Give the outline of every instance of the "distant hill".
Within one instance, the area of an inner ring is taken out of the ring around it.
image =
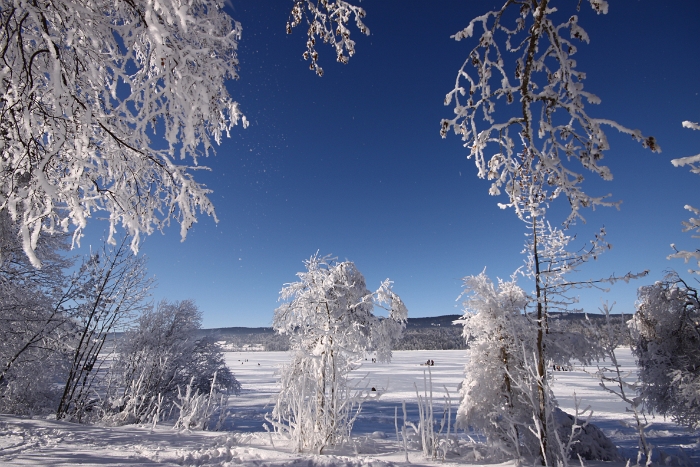
[[[462,326],[454,325],[454,321],[462,317],[462,315],[443,315],[432,317],[408,318],[406,329],[402,337],[394,346],[394,350],[440,350],[463,349],[467,347],[462,332]],[[204,329],[198,331],[199,336],[212,336],[222,343],[225,350],[283,351],[289,349],[289,338],[275,333],[271,327],[259,327],[255,328],[241,327],[226,327],[228,328]],[[590,327],[584,326],[585,315],[581,313],[552,313],[550,320],[550,327],[571,332],[588,334],[594,330]],[[588,318],[597,327],[604,325],[604,316],[599,314],[589,314]],[[619,314],[610,316],[618,332],[623,332],[624,326],[621,318]],[[625,315],[625,320],[631,319],[631,315]]]
[[[462,327],[451,324],[454,320],[460,318],[461,315],[444,315],[443,316],[416,318],[408,318],[407,326],[402,339],[394,346],[394,350],[447,349],[454,349],[465,348],[464,340],[461,336]],[[289,350],[289,337],[276,334],[271,327],[227,327],[225,328],[203,329],[198,331],[198,336],[212,336],[221,342],[226,350],[257,350],[264,351]]]

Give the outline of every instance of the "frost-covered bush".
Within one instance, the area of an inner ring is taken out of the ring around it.
[[[693,428],[700,426],[700,306],[697,290],[689,286],[675,274],[671,274],[662,281],[639,288],[637,310],[630,324],[635,345],[634,352],[637,359],[639,375],[642,385],[642,394],[647,408],[656,413],[670,417],[677,423]]]
[[[342,443],[348,438],[360,406],[369,394],[352,384],[349,376],[351,370],[358,368],[368,349],[376,351],[378,362],[390,361],[392,342],[399,338],[406,324],[407,311],[402,301],[391,289],[391,282],[387,279],[374,294],[367,289],[364,278],[352,262],[337,262],[327,256],[321,257],[317,254],[305,261],[306,271],[298,273],[299,281],[285,286],[280,293],[280,299],[286,302],[274,311],[273,326],[277,332],[290,335],[292,360],[281,370],[281,389],[272,413],[267,419],[277,431],[288,435],[292,439],[294,448],[299,451],[307,450],[319,453],[327,446]],[[375,305],[388,309],[388,317],[380,318],[372,314]]]
[[[8,413],[24,415],[46,415],[55,412],[61,397],[63,379],[69,366],[69,362],[65,355],[52,349],[41,350],[33,349],[23,355],[22,360],[8,372],[0,387],[0,413]]]
[[[193,429],[204,430],[210,427],[210,420],[216,411],[219,411],[219,419],[217,423],[213,428],[218,430],[227,413],[225,407],[228,400],[229,394],[219,392],[221,388],[217,383],[217,373],[215,372],[210,385],[210,389],[208,393],[201,393],[199,389],[194,388],[194,377],[191,378],[190,382],[184,390],[178,386],[178,391],[177,400],[173,402],[174,406],[178,408],[179,416],[175,423],[174,427],[188,430]]]
[[[68,248],[65,236],[39,235],[34,253],[42,260],[43,268],[38,270],[32,265],[23,250],[21,239],[16,234],[17,225],[5,210],[0,209],[0,412],[25,414],[53,412],[56,408],[60,397],[60,382],[69,362],[64,354],[66,339],[70,337],[71,319],[75,311],[74,302],[78,281],[66,271],[74,264],[64,253]]]
[[[212,337],[196,338],[195,333],[201,326],[201,313],[191,300],[172,303],[164,300],[154,309],[147,310],[139,318],[136,327],[128,331],[116,346],[117,357],[112,369],[106,418],[119,423],[140,423],[157,421],[171,414],[182,393],[188,391],[190,395],[202,394],[238,392],[241,386],[225,364],[222,352]]]
[[[468,362],[465,367],[465,377],[460,389],[461,400],[457,415],[457,424],[465,429],[471,427],[484,433],[490,445],[511,456],[520,458],[523,443],[532,455],[537,453],[538,447],[527,427],[533,422],[533,409],[528,402],[528,395],[537,389],[526,386],[528,377],[523,358],[524,352],[533,355],[534,328],[523,314],[528,301],[525,293],[514,281],[500,281],[496,287],[483,271],[479,276],[469,276],[464,279],[465,314],[461,321],[464,326],[464,336],[468,343]]]

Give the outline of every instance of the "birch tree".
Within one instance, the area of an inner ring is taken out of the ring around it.
[[[290,336],[292,360],[281,372],[281,390],[272,413],[268,420],[278,431],[290,436],[297,451],[309,450],[320,454],[326,446],[339,444],[348,439],[356,415],[362,402],[368,395],[352,385],[349,376],[350,371],[357,368],[367,351],[374,350],[380,363],[391,359],[391,344],[401,336],[407,320],[407,310],[400,298],[392,290],[392,282],[386,279],[374,293],[368,290],[363,276],[351,261],[336,262],[332,257],[315,255],[305,262],[306,271],[298,273],[299,281],[285,286],[280,293],[280,299],[286,302],[274,311],[273,326],[276,331]],[[382,319],[372,314],[375,305],[387,310],[388,316]]]
[[[507,0],[501,8],[475,18],[452,38],[459,41],[478,35],[478,44],[472,48],[457,75],[453,89],[446,95],[445,104],[454,106],[454,116],[441,122],[441,133],[444,138],[451,129],[462,139],[477,167],[477,177],[490,180],[489,194],[497,196],[505,192],[506,201],[498,204],[502,208],[513,208],[517,216],[525,222],[531,234],[530,250],[535,287],[534,302],[537,327],[536,379],[538,383],[539,407],[536,414],[540,431],[542,465],[548,465],[558,453],[548,446],[550,428],[546,411],[548,395],[545,350],[546,318],[546,287],[538,231],[550,204],[561,197],[569,203],[569,213],[563,221],[565,229],[578,220],[584,221],[583,208],[619,205],[607,195],[591,195],[583,190],[584,173],[590,172],[605,180],[612,180],[612,172],[602,163],[604,152],[610,148],[603,128],[610,127],[628,135],[653,151],[661,151],[655,139],[610,120],[589,116],[584,103],[597,104],[601,99],[583,88],[584,73],[576,69],[577,42],[589,42],[589,36],[579,23],[577,14],[559,13],[552,0]],[[606,14],[608,7],[606,0],[589,0],[590,5],[598,14]]]

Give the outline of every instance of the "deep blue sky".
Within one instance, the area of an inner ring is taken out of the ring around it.
[[[239,50],[240,78],[228,87],[252,123],[248,129],[237,128],[206,163],[213,171],[196,175],[212,189],[219,223],[203,216],[181,244],[177,227],[145,239],[142,250],[149,258],[149,271],[159,282],[152,298],[194,299],[204,314],[204,327],[269,326],[281,287],[303,269],[302,261],[318,251],[355,262],[372,290],[389,276],[413,317],[460,313],[461,278],[487,269],[492,278],[507,278],[523,261],[524,226],[511,211],[501,211],[495,203],[504,200],[488,196],[488,182],[476,178],[476,170],[457,136],[440,139],[440,120],[453,114],[442,102],[474,41],[456,42],[449,37],[467,25],[470,19],[503,2],[476,0],[428,2],[363,0],[370,37],[363,36],[352,26],[357,52],[348,65],[335,64],[335,54],[329,47],[319,46],[324,77],[317,77],[302,58],[306,38],[303,26],[287,36],[284,29],[291,3],[277,0],[233,0],[231,15],[244,26]],[[597,291],[580,293],[586,311],[595,311],[601,299],[618,302],[614,311],[633,312],[637,287],[662,278],[665,268],[688,269],[680,260],[667,261],[671,242],[692,250],[700,243],[681,231],[681,221],[688,217],[684,204],[700,205],[697,176],[670,164],[670,159],[700,153],[700,132],[681,128],[682,120],[700,121],[700,2],[626,1],[611,1],[609,15],[594,15],[585,1],[579,20],[590,36],[591,44],[578,47],[578,69],[587,73],[586,89],[602,98],[602,105],[587,107],[590,115],[610,119],[655,136],[664,150],[656,155],[611,129],[608,133],[612,148],[605,156],[615,181],[602,184],[590,173],[583,187],[593,194],[611,193],[623,202],[621,210],[605,209],[585,213],[588,224],[573,227],[580,244],[604,224],[614,248],[582,271],[587,278],[651,269],[649,277],[604,294]],[[81,251],[103,233],[105,225],[92,221]],[[555,5],[566,9],[576,2],[558,1]]]

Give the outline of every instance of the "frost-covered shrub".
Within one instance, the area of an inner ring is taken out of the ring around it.
[[[215,373],[211,382],[209,393],[201,393],[199,390],[194,388],[194,376],[184,390],[178,387],[178,391],[177,400],[172,402],[179,412],[179,416],[175,423],[174,427],[188,430],[193,429],[204,430],[208,428],[212,416],[216,410],[220,412],[219,420],[214,429],[219,430],[223,418],[221,415],[225,415],[225,408],[229,395],[226,393],[219,393],[220,388],[217,384],[217,374]]]
[[[65,236],[39,235],[34,252],[42,262],[43,269],[35,269],[24,252],[21,239],[16,235],[17,223],[13,221],[6,210],[0,209],[0,412],[24,414],[53,412],[60,398],[60,379],[68,363],[63,352],[71,328],[70,321],[74,311],[72,299],[75,295],[77,282],[66,272],[74,262],[63,254],[69,247]]]
[[[286,285],[280,293],[280,299],[287,302],[275,310],[273,326],[277,332],[290,335],[292,360],[282,371],[280,392],[271,416],[266,417],[276,430],[290,436],[297,451],[308,450],[319,453],[327,446],[343,443],[349,436],[359,407],[368,395],[353,385],[349,378],[350,371],[357,368],[369,349],[376,351],[378,362],[389,361],[391,357],[391,346],[405,328],[407,311],[402,301],[391,289],[391,281],[385,280],[374,294],[367,289],[364,278],[351,261],[338,263],[329,257],[320,257],[317,253],[305,262],[307,271],[296,274],[300,281]],[[388,309],[388,317],[382,319],[372,314],[375,305]]]
[[[156,308],[143,312],[136,327],[128,332],[117,344],[117,358],[113,365],[106,417],[119,423],[140,423],[157,421],[171,413],[183,391],[190,391],[191,395],[201,394],[238,392],[241,386],[225,364],[222,352],[212,337],[195,338],[195,333],[201,326],[201,313],[191,300],[178,302],[161,301]]]
[[[669,416],[677,423],[693,428],[700,426],[700,306],[697,290],[689,286],[675,274],[671,274],[662,281],[639,288],[637,310],[629,325],[635,342],[634,352],[637,359],[639,375],[642,385],[642,395],[648,409],[664,416]]]
[[[533,422],[533,408],[527,403],[528,397],[536,388],[524,386],[528,378],[523,353],[527,351],[532,359],[534,329],[523,314],[527,301],[526,293],[513,281],[499,281],[497,287],[483,272],[477,276],[469,276],[464,279],[465,314],[461,321],[464,326],[464,336],[468,343],[468,362],[465,367],[465,377],[460,389],[461,400],[457,415],[457,424],[465,429],[470,427],[484,433],[490,445],[511,456],[521,457],[522,441],[535,454],[538,448],[527,427]]]
[[[39,351],[35,349],[24,354],[22,360],[8,372],[5,379],[0,387],[0,413],[8,413],[26,415],[44,415],[54,412],[61,398],[62,383],[69,364],[64,355],[53,350]]]

